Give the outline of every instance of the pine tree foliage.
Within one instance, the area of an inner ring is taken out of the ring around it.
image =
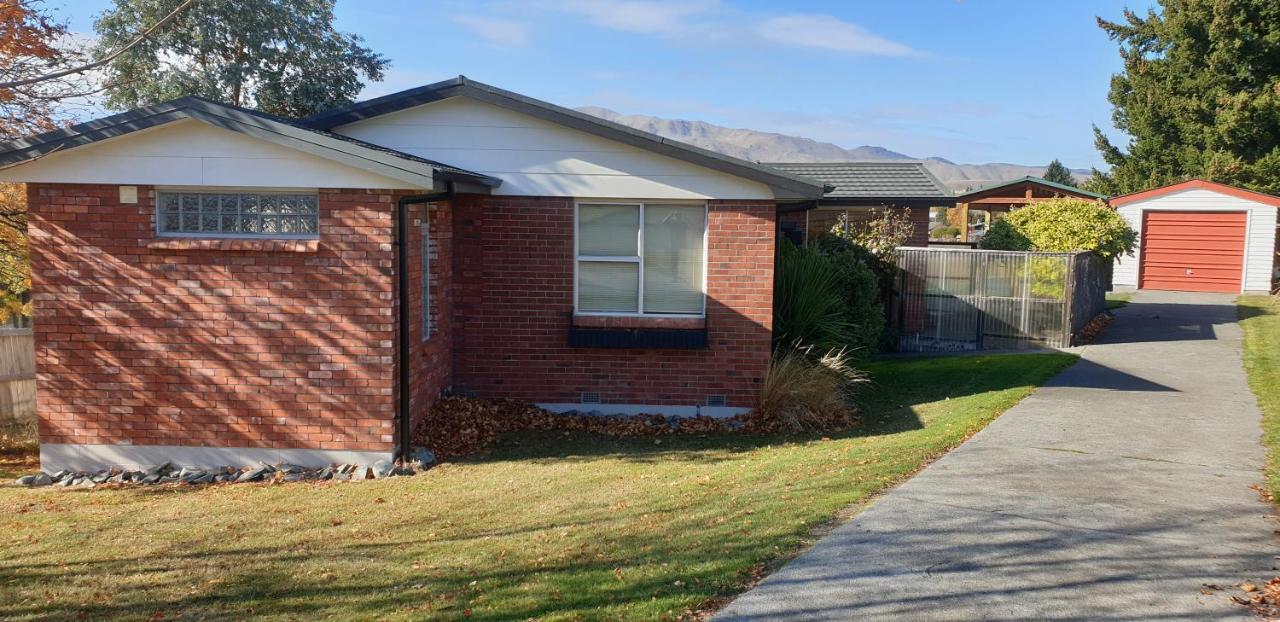
[[[1066,166],[1061,163],[1058,159],[1054,159],[1047,167],[1045,172],[1042,178],[1048,181],[1074,187],[1078,186],[1077,181]]]
[[[1127,9],[1121,21],[1098,20],[1099,25],[1119,46],[1124,69],[1112,77],[1109,100],[1113,105],[1113,124],[1129,137],[1122,150],[1095,126],[1095,144],[1111,169],[1106,172],[1095,171],[1086,188],[1109,195],[1128,193],[1196,177],[1270,193],[1280,192],[1280,3],[1273,0],[1161,0],[1161,10],[1149,10],[1144,16]]]

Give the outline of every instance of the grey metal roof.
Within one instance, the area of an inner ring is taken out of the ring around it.
[[[458,96],[464,96],[674,158],[769,185],[778,199],[820,199],[827,188],[820,182],[774,168],[718,153],[613,122],[458,76],[454,79],[411,89],[322,112],[301,122],[311,128],[327,130],[343,125],[420,105]]]
[[[950,199],[954,196],[947,186],[930,173],[922,162],[821,162],[817,163],[771,163],[767,165],[792,174],[811,178],[834,187],[831,191],[825,194],[824,199],[919,199],[942,198]]]
[[[188,96],[25,138],[0,143],[0,167],[12,166],[60,151],[82,146],[183,119],[192,119],[413,184],[412,187],[433,188],[436,181],[451,181],[493,188],[501,184],[501,180],[340,135],[307,127],[293,121],[259,112],[222,104],[193,96]]]

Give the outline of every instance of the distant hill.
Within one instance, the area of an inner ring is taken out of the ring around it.
[[[861,146],[850,149],[808,138],[737,128],[729,128],[700,121],[669,119],[644,115],[625,115],[602,107],[586,106],[578,111],[631,127],[728,155],[756,162],[890,161],[900,160],[923,161],[930,171],[954,190],[962,191],[966,189],[1027,176],[1041,176],[1046,167],[1005,163],[959,164],[937,157],[916,158],[878,146]],[[1089,169],[1070,169],[1079,182],[1090,176]]]

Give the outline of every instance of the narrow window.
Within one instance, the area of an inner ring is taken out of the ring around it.
[[[577,312],[591,314],[701,315],[704,311],[704,299],[706,206],[638,204],[581,204],[578,208],[578,253]]]
[[[430,256],[431,252],[430,233],[430,214],[432,206],[428,205],[423,208],[421,223],[421,265],[422,277],[421,281],[422,297],[421,301],[422,327],[422,341],[428,341],[431,335],[430,274]]]

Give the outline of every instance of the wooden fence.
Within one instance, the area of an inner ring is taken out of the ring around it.
[[[31,422],[35,417],[35,372],[33,336],[31,328],[2,328],[0,332],[0,425]]]

